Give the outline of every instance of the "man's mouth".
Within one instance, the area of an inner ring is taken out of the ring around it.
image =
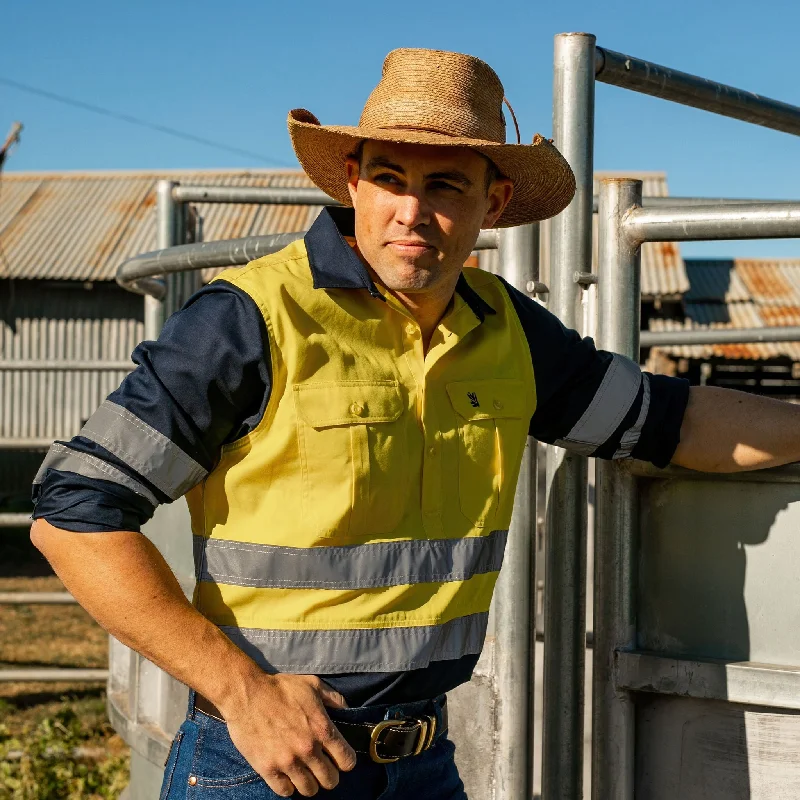
[[[397,240],[387,243],[394,249],[401,254],[410,255],[420,255],[428,251],[434,249],[432,245],[416,240]]]

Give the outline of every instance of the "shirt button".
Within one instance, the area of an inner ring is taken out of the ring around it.
[[[363,416],[365,410],[363,405],[355,401],[350,407],[350,411],[352,415],[359,417]]]
[[[405,331],[408,336],[413,338],[417,333],[417,326],[409,322],[405,327]]]
[[[498,411],[503,409],[503,404],[500,400],[496,399],[493,401],[493,405],[496,411],[497,409]]]
[[[428,454],[433,458],[436,454],[436,447],[432,446],[428,448]]]
[[[197,777],[193,775],[190,775],[188,779],[188,784],[191,786],[195,786],[197,783]]]

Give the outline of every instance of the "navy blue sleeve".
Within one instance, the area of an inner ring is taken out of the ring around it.
[[[222,446],[249,433],[262,418],[271,389],[271,365],[266,327],[258,307],[248,295],[225,281],[217,281],[195,293],[182,308],[168,319],[157,341],[143,341],[131,355],[136,368],[93,414],[78,435],[68,442],[55,442],[41,466],[33,487],[34,519],[45,518],[55,526],[74,531],[140,530],[159,504],[175,500],[203,479],[216,464]]]
[[[608,459],[634,458],[651,462],[660,468],[668,465],[680,441],[680,430],[689,396],[689,384],[686,380],[642,372],[637,364],[621,355],[595,349],[593,340],[565,327],[556,316],[504,281],[529,345],[536,384],[537,406],[530,425],[530,434],[541,441],[561,446],[584,455]]]

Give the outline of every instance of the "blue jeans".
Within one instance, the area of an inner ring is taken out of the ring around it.
[[[279,796],[273,792],[239,752],[231,741],[226,724],[195,709],[193,690],[189,698],[189,708],[186,719],[175,736],[168,756],[159,800],[278,800]],[[455,747],[443,730],[429,750],[386,765],[373,762],[368,755],[358,753],[356,767],[349,772],[341,772],[339,785],[333,790],[320,789],[315,798],[335,800],[468,800],[453,758]],[[371,722],[403,716],[413,716],[432,711],[428,702],[340,710],[327,709],[333,721]],[[437,723],[441,723],[441,715],[437,708]],[[296,791],[291,797],[302,797]]]

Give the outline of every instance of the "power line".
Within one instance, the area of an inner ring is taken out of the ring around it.
[[[166,126],[151,122],[126,114],[121,113],[79,100],[35,87],[0,76],[0,83],[25,92],[43,97],[57,102],[104,116],[186,140],[251,158],[262,162],[292,168],[291,164],[248,150],[229,145]]]

